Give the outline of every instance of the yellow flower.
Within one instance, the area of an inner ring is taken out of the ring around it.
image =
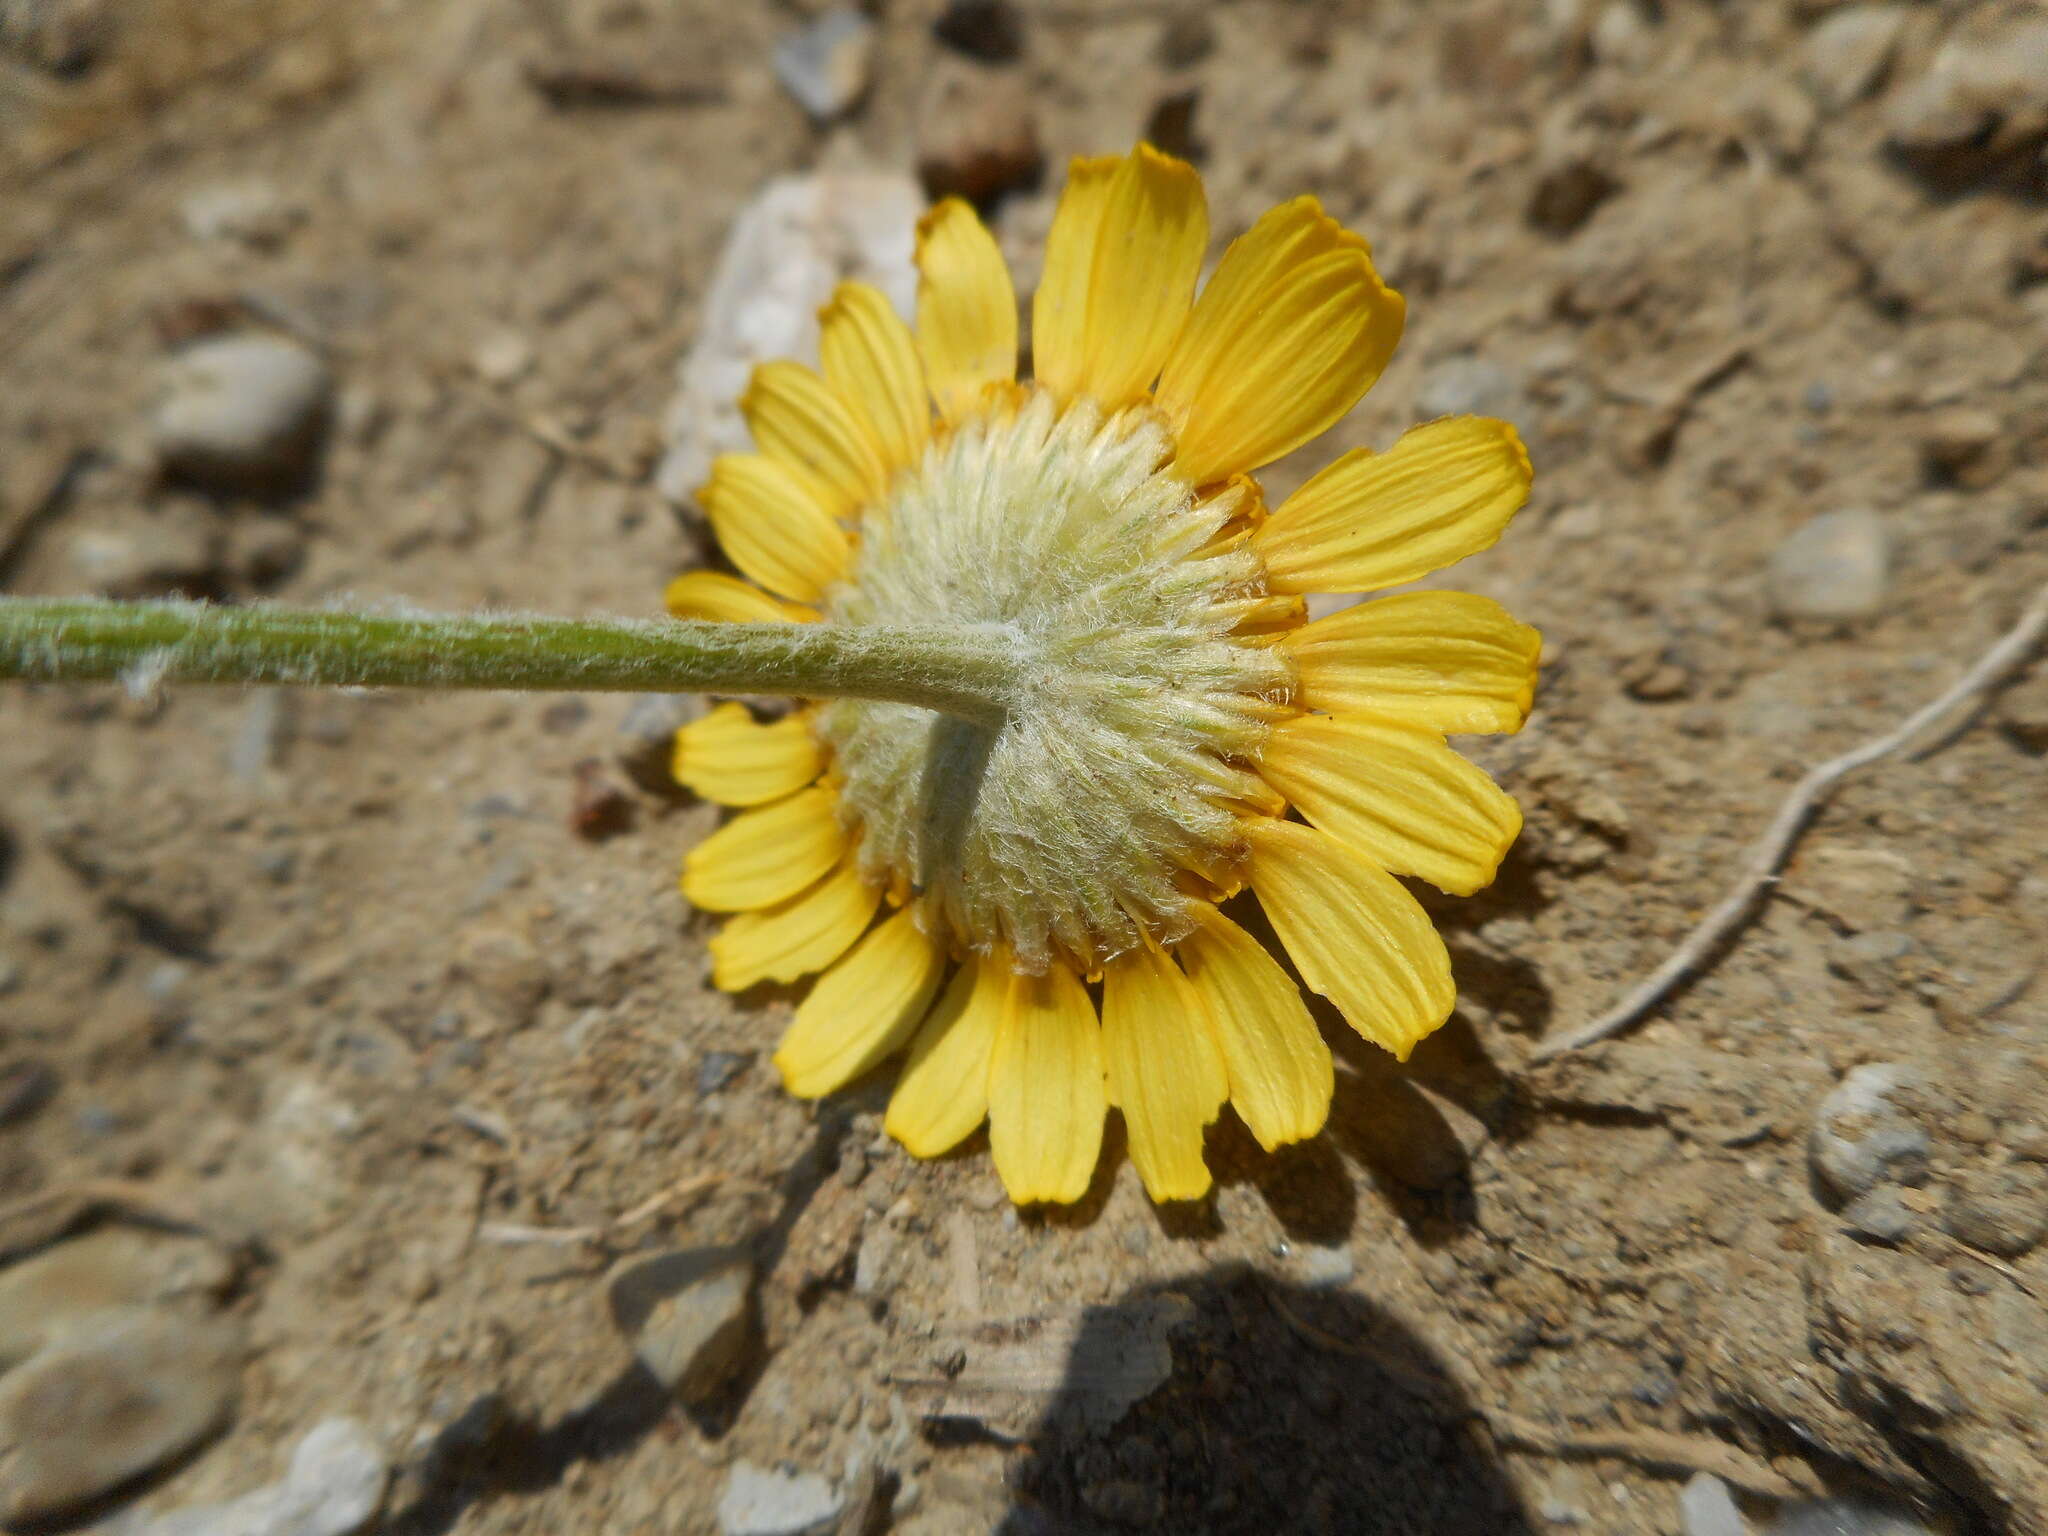
[[[1018,683],[996,725],[894,703],[830,699],[770,725],[727,703],[679,733],[676,777],[739,814],[687,855],[681,889],[699,908],[735,914],[712,942],[715,983],[731,990],[820,972],[774,1058],[789,1092],[823,1096],[906,1049],[886,1128],[917,1156],[944,1154],[987,1121],[995,1166],[1014,1201],[1074,1201],[1091,1182],[1108,1108],[1122,1111],[1132,1159],[1153,1199],[1195,1198],[1210,1188],[1202,1135],[1227,1101],[1267,1149],[1320,1131],[1333,1093],[1332,1057],[1287,969],[1218,905],[1249,886],[1302,983],[1331,1000],[1360,1035],[1404,1059],[1454,1006],[1447,950],[1400,875],[1466,894],[1488,883],[1521,824],[1516,803],[1445,743],[1445,733],[1516,731],[1530,708],[1540,639],[1489,599],[1405,591],[1307,623],[1302,594],[1390,588],[1490,546],[1528,495],[1530,465],[1512,427],[1459,416],[1414,428],[1385,453],[1348,452],[1269,513],[1251,473],[1331,427],[1377,379],[1400,337],[1405,305],[1377,276],[1368,246],[1303,197],[1272,209],[1231,245],[1197,297],[1209,226],[1199,176],[1144,145],[1129,156],[1074,161],[1051,231],[1032,323],[1035,380],[1017,382],[1017,302],[997,245],[966,203],[942,202],[919,225],[916,333],[872,287],[845,283],[822,313],[822,370],[780,361],[761,366],[741,402],[759,452],[721,457],[700,499],[740,578],[692,571],[669,586],[669,611],[685,619],[973,628],[1013,652]]]

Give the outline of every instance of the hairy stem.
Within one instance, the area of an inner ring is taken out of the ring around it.
[[[185,601],[121,602],[96,599],[0,598],[0,677],[48,681],[111,681],[468,689],[666,692],[710,691],[887,700],[916,705],[991,726],[1002,723],[1019,667],[1014,634],[1002,627],[966,625],[897,626],[562,619],[527,615],[381,615],[268,606],[224,607]]]

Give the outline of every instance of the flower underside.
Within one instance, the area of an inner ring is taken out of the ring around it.
[[[677,618],[836,626],[851,653],[893,656],[892,687],[852,688],[771,723],[727,703],[678,734],[676,778],[738,813],[686,856],[681,888],[696,906],[732,915],[711,943],[714,982],[730,991],[817,974],[774,1058],[791,1093],[825,1095],[904,1052],[885,1125],[915,1155],[938,1156],[986,1125],[995,1166],[1015,1201],[1077,1200],[1095,1174],[1108,1109],[1122,1113],[1132,1162],[1154,1199],[1194,1198],[1209,1189],[1203,1134],[1227,1102],[1267,1149],[1320,1131],[1334,1092],[1333,1059],[1301,993],[1321,993],[1363,1037],[1404,1059],[1455,1004],[1448,951],[1404,878],[1467,894],[1488,883],[1520,826],[1519,809],[1446,735],[1518,730],[1532,700],[1540,637],[1488,599],[1456,592],[1400,591],[1307,622],[1305,594],[1386,592],[1490,546],[1528,495],[1529,459],[1506,423],[1461,416],[1417,426],[1386,451],[1345,453],[1269,512],[1252,473],[1333,426],[1380,375],[1405,316],[1363,242],[1303,197],[1270,210],[1230,245],[1197,295],[1208,246],[1207,206],[1193,168],[1142,146],[1131,156],[1075,161],[1051,228],[1032,320],[1035,379],[1019,384],[1017,299],[995,241],[966,203],[943,201],[919,226],[916,331],[871,287],[845,283],[821,314],[821,369],[765,363],[740,402],[760,452],[722,456],[700,499],[737,576],[695,570],[670,584]],[[901,681],[943,649],[960,651],[969,698]],[[1242,889],[1254,894],[1287,965],[1219,906]]]
[[[860,873],[901,900],[916,896],[958,949],[983,951],[1004,943],[1024,970],[1040,973],[1055,957],[1087,973],[1146,940],[1172,944],[1192,929],[1192,902],[1227,886],[1243,850],[1239,806],[1264,794],[1248,767],[1291,680],[1282,659],[1230,632],[1257,605],[1264,586],[1258,560],[1225,530],[1248,508],[1241,485],[1198,496],[1166,468],[1172,445],[1163,427],[1142,407],[1107,418],[1086,399],[1061,412],[1041,389],[965,425],[932,448],[867,523],[851,577],[824,604],[830,622],[884,625],[946,620],[1001,628],[1018,650],[1021,682],[998,729],[904,705],[840,699],[820,708],[816,725],[840,773],[841,815],[857,831]]]

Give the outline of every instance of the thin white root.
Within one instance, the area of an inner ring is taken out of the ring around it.
[[[2041,588],[2016,624],[1949,689],[1906,719],[1900,726],[1810,770],[1798,783],[1758,843],[1737,886],[1707,914],[1663,964],[1607,1012],[1568,1034],[1541,1043],[1530,1056],[1531,1064],[1544,1062],[1620,1033],[1662,1003],[1668,995],[1699,972],[1758,909],[1804,829],[1841,780],[1853,772],[1903,748],[1959,705],[1989,692],[2032,655],[2048,632],[2048,586]]]

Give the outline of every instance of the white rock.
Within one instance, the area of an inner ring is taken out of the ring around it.
[[[324,426],[333,386],[327,364],[305,347],[283,337],[250,334],[213,337],[194,342],[167,360],[150,424],[158,459],[167,471],[209,486],[231,489],[282,483],[304,472]]]
[[[817,312],[840,280],[853,277],[876,285],[907,320],[914,315],[917,275],[914,263],[914,227],[924,208],[923,191],[907,176],[888,172],[827,171],[774,181],[736,218],[700,311],[703,317],[697,341],[679,367],[678,390],[665,422],[668,450],[658,472],[657,487],[673,501],[686,502],[706,479],[713,456],[750,446],[737,403],[755,366],[783,356],[815,365],[818,357]]]
[[[1416,415],[1422,419],[1468,414],[1510,419],[1517,413],[1521,394],[1514,378],[1499,363],[1468,353],[1460,353],[1429,364],[1416,393]]]
[[[1748,1529],[1726,1484],[1710,1473],[1695,1473],[1679,1494],[1679,1510],[1684,1536],[1748,1536]]]
[[[1887,593],[1891,551],[1890,533],[1874,513],[1859,508],[1822,514],[1797,530],[1770,556],[1769,585],[1773,606],[1782,617],[1840,622],[1867,617],[1879,610]]]
[[[825,1479],[815,1474],[773,1471],[742,1461],[733,1464],[717,1512],[721,1536],[821,1536],[832,1528],[842,1510],[844,1502]]]
[[[471,368],[483,382],[498,386],[509,385],[524,376],[532,368],[535,358],[532,342],[523,332],[509,328],[502,328],[487,335],[476,345],[471,356]]]
[[[391,1467],[385,1452],[367,1430],[350,1418],[324,1420],[300,1440],[283,1479],[221,1504],[178,1510],[155,1516],[132,1514],[103,1526],[104,1536],[350,1536],[368,1524],[380,1505]]]
[[[777,78],[811,117],[821,123],[838,118],[859,103],[870,83],[876,40],[875,24],[856,10],[838,9],[823,15],[777,45],[772,56]]]
[[[1852,1200],[1885,1182],[1914,1183],[1924,1176],[1930,1149],[1929,1135],[1893,1098],[1918,1080],[1915,1072],[1903,1063],[1871,1063],[1852,1068],[1820,1102],[1809,1142],[1810,1159],[1818,1177],[1843,1200]]]

